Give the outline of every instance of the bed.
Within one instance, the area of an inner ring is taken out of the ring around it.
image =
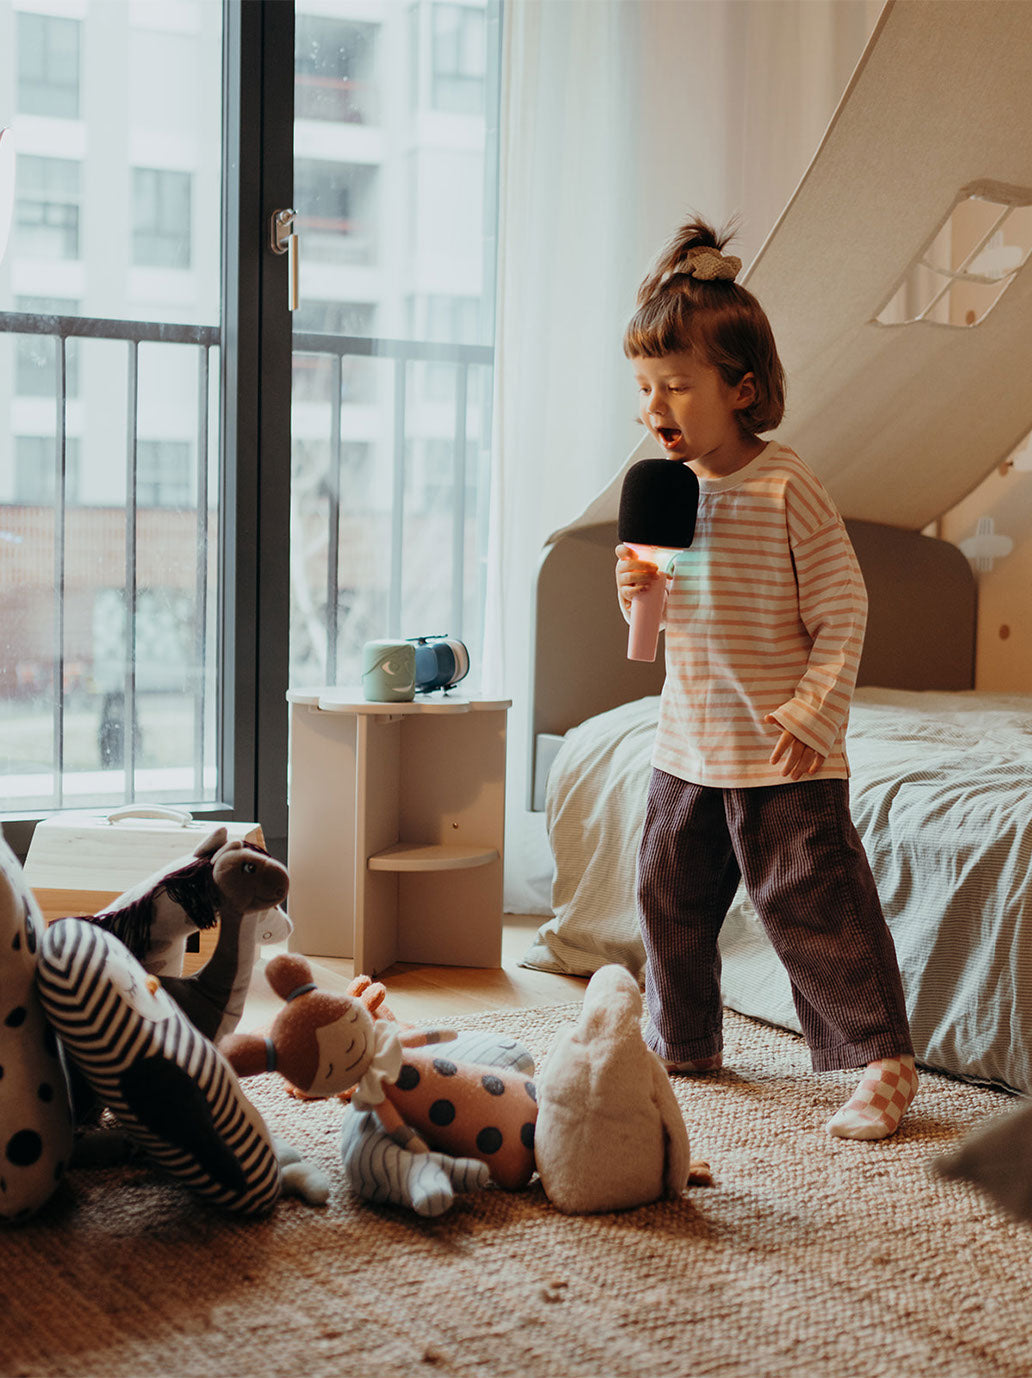
[[[923,1064],[963,1077],[1032,1093],[1032,695],[983,694],[972,689],[976,586],[967,561],[955,547],[929,537],[869,523],[847,523],[871,597],[869,630],[847,737],[853,816],[872,865],[898,954],[917,1056]],[[630,665],[623,656],[626,632],[614,599],[605,637],[592,633],[576,663],[584,673],[558,676],[559,717],[539,658],[536,702],[541,740],[559,743],[544,789],[546,826],[553,862],[550,917],[542,924],[522,964],[536,969],[587,975],[606,962],[620,962],[641,978],[645,960],[633,901],[635,858],[643,819],[662,665]],[[723,999],[729,1008],[799,1032],[788,981],[746,895],[740,888],[721,934]],[[603,524],[559,539],[540,571],[538,596],[552,611],[539,619],[539,647],[568,616],[584,626],[586,607],[570,599],[563,617],[556,617],[553,578],[568,586],[570,560],[611,589],[613,531]],[[596,710],[567,730],[560,730],[578,677]],[[622,673],[640,677],[642,693],[626,695],[613,682]]]
[[[803,180],[744,278],[768,311],[789,381],[789,409],[778,437],[796,448],[822,479],[846,521],[869,591],[868,629],[848,735],[852,805],[896,944],[919,1060],[948,1073],[1032,1093],[1032,695],[986,695],[975,690],[976,583],[960,549],[925,533],[1013,451],[1032,426],[1032,395],[1020,382],[1015,362],[1032,354],[1032,270],[1023,258],[988,311],[917,318],[901,295],[941,234],[962,244],[961,215],[1032,207],[1032,106],[1025,97],[1032,33],[1022,6],[889,2]],[[643,953],[634,910],[634,872],[663,667],[629,662],[612,580],[621,477],[631,463],[652,453],[647,438],[578,518],[548,541],[537,578],[530,706],[530,800],[547,825],[550,912],[523,960],[527,966],[586,974],[610,960],[642,973]],[[797,1030],[788,982],[745,895],[738,894],[722,932],[723,994],[729,1008]],[[958,257],[938,270],[944,291],[966,290],[979,280]]]

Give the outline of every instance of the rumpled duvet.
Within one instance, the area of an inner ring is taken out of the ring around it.
[[[898,956],[918,1062],[956,1075],[1032,1093],[1032,696],[860,689],[855,696],[847,738],[852,815],[870,860]],[[563,973],[588,974],[609,962],[621,962],[640,977],[645,963],[634,903],[635,862],[650,771],[649,761],[659,699],[647,697],[590,719],[568,733],[549,775],[545,816],[556,867],[552,893],[553,917],[542,925],[522,964]],[[721,934],[723,1003],[741,1013],[799,1031],[789,983],[748,898],[740,887]]]

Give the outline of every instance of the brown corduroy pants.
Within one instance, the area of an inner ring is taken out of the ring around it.
[[[741,878],[791,982],[794,1002],[816,1071],[861,1066],[876,1059],[913,1052],[894,944],[885,921],[867,858],[850,816],[847,780],[802,780],[782,785],[727,789],[698,786],[653,769],[637,871],[638,908],[646,954],[647,1044],[664,1059],[680,1062],[710,1057],[722,1048],[721,963],[716,939]]]

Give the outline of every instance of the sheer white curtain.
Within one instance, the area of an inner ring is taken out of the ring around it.
[[[506,909],[534,913],[547,886],[542,817],[526,813],[531,602],[534,574],[546,536],[577,514],[618,469],[641,433],[635,421],[636,399],[620,343],[638,282],[653,254],[691,210],[720,223],[737,214],[742,222],[736,252],[750,262],[802,175],[881,9],[876,0],[505,0],[496,395],[484,689],[513,698],[510,726]]]

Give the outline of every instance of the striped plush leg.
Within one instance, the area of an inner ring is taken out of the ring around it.
[[[893,1058],[885,1058],[869,1063],[858,1087],[850,1099],[827,1124],[828,1133],[834,1136],[867,1140],[886,1138],[894,1133],[917,1091],[918,1079],[913,1056],[904,1055]]]

